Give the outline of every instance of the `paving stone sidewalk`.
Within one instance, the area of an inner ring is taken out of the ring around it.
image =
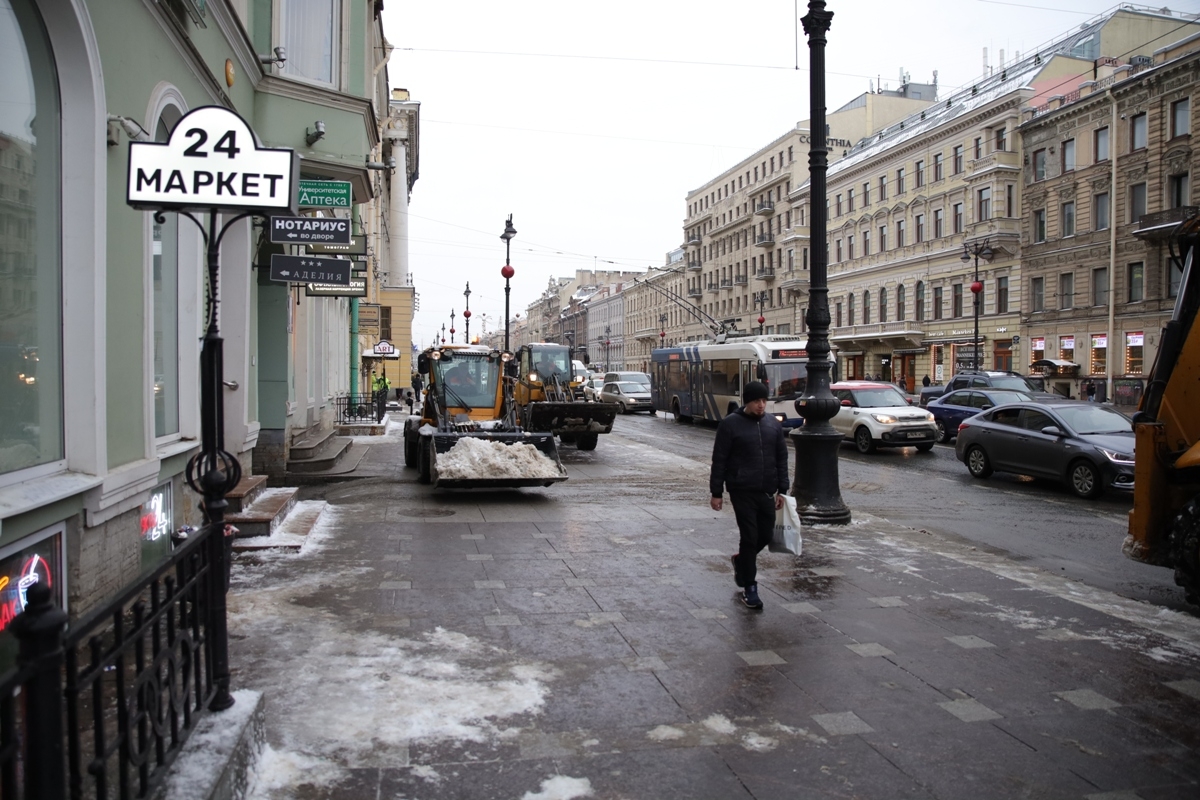
[[[329,507],[303,552],[239,556],[230,600],[234,685],[266,694],[268,742],[256,798],[972,798],[1189,798],[1200,795],[1200,620],[1101,593],[988,553],[859,514],[848,527],[806,531],[805,554],[760,557],[761,613],[737,605],[728,552],[734,539],[732,514],[711,512],[702,501],[643,490],[611,503],[571,502],[555,491],[437,495],[389,465],[386,447],[375,451],[377,478],[328,489]],[[678,471],[703,472],[679,458]]]

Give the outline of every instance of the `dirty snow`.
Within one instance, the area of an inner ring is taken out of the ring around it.
[[[526,792],[521,800],[572,800],[576,798],[593,796],[594,793],[589,780],[585,778],[573,778],[559,775],[542,781],[540,792]]]
[[[778,744],[777,740],[773,738],[764,736],[752,731],[742,737],[742,744],[747,749],[758,752],[767,752],[776,748]]]
[[[523,443],[509,444],[472,437],[463,437],[448,451],[435,457],[438,479],[501,478],[551,478],[562,476],[561,468],[555,461],[539,451],[532,445]]]
[[[183,750],[168,773],[164,795],[172,800],[203,800],[208,797],[215,782],[228,762],[260,700],[261,692],[249,690],[238,690],[231,693],[235,704],[223,712],[206,714],[198,721]]]
[[[325,787],[338,784],[347,774],[344,769],[327,761],[293,752],[281,752],[266,744],[250,778],[251,784],[245,800],[268,800],[274,790],[285,790],[303,784],[309,784],[315,787]]]
[[[656,741],[669,741],[684,738],[685,732],[679,728],[667,725],[659,725],[647,733],[647,737]]]
[[[706,727],[714,732],[729,735],[736,733],[737,728],[729,719],[722,715],[718,714],[714,714],[703,720],[702,724]]]

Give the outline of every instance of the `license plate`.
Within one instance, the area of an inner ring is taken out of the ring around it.
[[[907,431],[907,437],[911,439],[918,438],[926,438],[927,434],[925,432],[917,431]]]

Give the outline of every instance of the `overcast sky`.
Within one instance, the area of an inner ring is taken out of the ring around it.
[[[499,236],[510,213],[518,234],[512,241],[512,313],[520,312],[544,290],[549,279],[594,267],[640,270],[664,264],[665,253],[681,245],[686,194],[810,117],[807,41],[797,19],[808,11],[805,0],[610,0],[599,4],[570,0],[463,0],[439,2],[389,0],[384,11],[385,34],[395,49],[388,69],[392,86],[406,88],[421,105],[420,170],[409,209],[411,270],[420,301],[413,334],[418,347],[430,345],[453,309],[460,342],[465,283],[470,282],[473,335],[486,313],[488,331],[504,324],[504,244]],[[994,67],[1003,48],[1009,61],[1115,7],[1111,0],[829,0],[834,16],[827,47],[826,105],[831,112],[882,80],[883,88],[897,89],[901,69],[919,84],[937,80],[942,98],[983,73],[983,48]],[[1200,14],[1200,0],[1172,0],[1172,9]]]

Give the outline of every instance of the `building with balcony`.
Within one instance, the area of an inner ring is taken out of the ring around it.
[[[760,310],[766,319],[764,332],[790,334],[800,331],[807,290],[808,240],[804,220],[788,198],[808,176],[807,156],[811,133],[807,122],[799,122],[795,128],[688,194],[683,243],[689,275],[685,294],[698,300],[701,312],[741,330],[757,329]],[[828,116],[826,142],[834,159],[849,151],[853,144],[880,127],[933,104],[937,85],[914,84],[906,80],[899,90],[873,92],[854,99]],[[765,292],[765,303],[755,304],[752,296]],[[697,328],[698,336],[709,336],[708,328]],[[685,340],[692,334],[680,332]]]
[[[1020,127],[1023,108],[1091,78],[1103,61],[1102,50],[1126,52],[1179,28],[1181,18],[1164,13],[1119,10],[1055,40],[1037,53],[990,69],[973,85],[872,135],[830,166],[828,174],[828,251],[832,343],[837,344],[841,374],[848,378],[878,377],[891,381],[903,378],[910,392],[925,374],[936,382],[973,365],[998,369],[1027,368],[1028,361],[1016,353],[1022,344],[1023,270],[1023,171],[1030,156]],[[793,215],[802,219],[809,213],[809,186],[805,182],[788,194]],[[979,337],[975,338],[975,251],[989,254],[979,262]]]
[[[1132,405],[1141,397],[1146,373],[1155,359],[1162,329],[1170,318],[1183,267],[1171,257],[1168,238],[1178,223],[1198,214],[1190,181],[1199,159],[1191,144],[1200,94],[1200,32],[1191,24],[1173,35],[1174,43],[1152,49],[1130,51],[1133,57],[1104,59],[1089,79],[1034,99],[1019,130],[1028,158],[1023,170],[1022,223],[1023,330],[1027,332],[1020,350],[1021,367],[1046,365],[1054,390],[1079,397],[1088,381],[1097,385],[1097,397]]]

